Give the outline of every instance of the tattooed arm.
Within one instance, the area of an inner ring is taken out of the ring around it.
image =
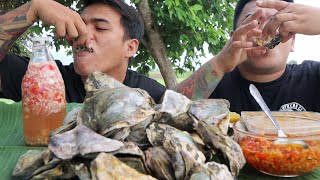
[[[202,66],[188,78],[183,81],[179,83],[175,90],[183,94],[189,98],[193,100],[199,99],[208,98],[216,87],[224,75],[224,72],[219,69],[215,59],[216,58],[212,58],[211,60],[206,63]]]
[[[51,0],[32,0],[32,1],[23,5],[18,8],[0,16],[0,62],[7,53],[9,49],[16,40],[35,22],[39,20],[49,25],[54,25],[56,29],[56,36],[65,38],[69,39],[73,39],[78,38],[75,42],[77,44],[84,44],[86,40],[87,29],[85,24],[78,13],[62,5],[55,1]]]
[[[256,12],[246,18],[232,34],[230,39],[221,51],[214,57],[202,66],[188,78],[182,82],[177,85],[174,89],[178,92],[183,94],[189,98],[193,100],[201,99],[205,99],[209,97],[221,80],[225,73],[232,71],[237,65],[247,60],[247,56],[254,56],[263,54],[266,52],[265,48],[259,47],[253,47],[250,37],[259,36],[261,35],[262,31],[256,28],[258,25],[257,19],[262,16],[262,10],[257,10]]]
[[[1,62],[5,55],[6,55],[10,48],[17,39],[33,24],[33,20],[27,20],[27,15],[26,15],[30,7],[30,3],[28,3],[16,9],[1,16],[0,17],[0,62]]]

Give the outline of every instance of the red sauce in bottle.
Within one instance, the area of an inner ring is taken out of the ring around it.
[[[36,45],[34,40],[33,55],[29,63],[28,68],[22,82],[22,104],[23,118],[24,140],[27,145],[36,146],[47,146],[49,139],[49,132],[63,125],[63,120],[66,114],[65,88],[63,80],[57,65],[48,51],[45,43],[41,41]]]

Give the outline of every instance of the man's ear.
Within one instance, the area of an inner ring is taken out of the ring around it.
[[[126,41],[127,46],[126,53],[126,57],[131,57],[135,55],[138,49],[139,45],[139,41],[136,39],[131,39]]]

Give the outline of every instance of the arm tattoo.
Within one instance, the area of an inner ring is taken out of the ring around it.
[[[26,15],[27,12],[30,7],[30,3],[28,3],[16,9],[1,16],[0,17],[0,62],[4,57],[7,53],[16,40],[34,23],[27,20]]]
[[[214,69],[214,68],[210,62],[209,62],[195,72],[188,78],[182,82],[176,87],[176,91],[183,94],[189,98],[193,100],[201,99],[205,99],[209,97],[218,84],[221,80],[222,78]]]

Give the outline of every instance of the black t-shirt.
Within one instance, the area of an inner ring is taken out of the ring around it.
[[[270,109],[274,111],[309,111],[320,112],[320,62],[310,61],[304,61],[301,65],[289,64],[286,67],[285,73],[279,78],[271,82],[263,83],[257,83],[246,80],[240,74],[238,69],[226,74],[216,88],[209,98],[223,98],[229,100],[231,105],[230,110],[239,113],[242,111],[260,111],[261,109],[249,92],[249,85],[252,83],[257,87]]]
[[[0,64],[0,72],[2,89],[0,95],[0,97],[11,99],[15,101],[21,101],[21,85],[22,79],[27,69],[29,58],[10,54],[6,56]],[[83,83],[80,76],[74,72],[73,64],[64,66],[60,61],[56,60],[56,63],[61,73],[65,83],[66,93],[66,98],[67,102],[83,102],[85,97],[85,91]],[[128,69],[123,84],[130,87],[135,88],[139,88],[147,91],[157,104],[160,100],[166,89],[165,87],[156,81],[141,74],[134,71]]]

